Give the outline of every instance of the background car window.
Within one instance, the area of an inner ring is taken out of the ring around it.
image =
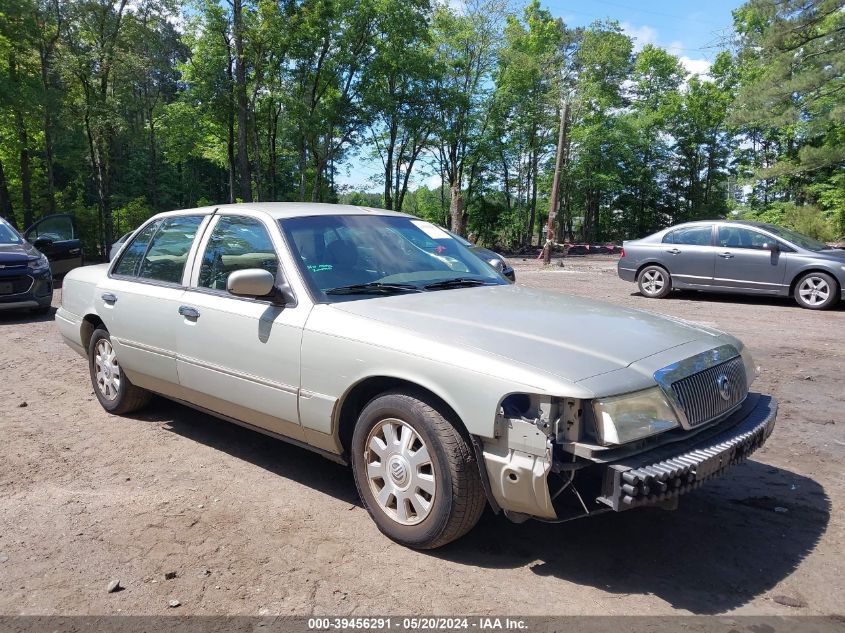
[[[202,221],[202,216],[182,216],[165,219],[161,224],[140,264],[138,275],[141,278],[177,284],[181,282],[185,264],[199,225]]]
[[[65,241],[75,239],[73,223],[70,217],[64,216],[56,216],[58,217],[47,218],[37,223],[27,234],[27,240],[32,241],[37,238],[47,238],[53,241]]]
[[[138,266],[144,255],[152,237],[162,222],[158,221],[151,223],[142,230],[125,249],[122,256],[114,269],[114,274],[129,276],[136,276],[137,272]]]
[[[219,220],[210,237],[203,257],[197,286],[219,290],[226,290],[228,277],[234,271],[253,268],[259,268],[269,271],[275,276],[278,268],[278,260],[266,227],[258,220],[246,217],[223,216]]]
[[[677,229],[664,238],[664,242],[675,243],[673,244],[711,246],[712,228],[709,226],[702,227],[692,227]],[[665,239],[670,236],[670,239]]]
[[[767,245],[776,241],[770,237],[752,230],[731,226],[723,226],[719,228],[719,245],[728,248],[740,248],[765,250]]]

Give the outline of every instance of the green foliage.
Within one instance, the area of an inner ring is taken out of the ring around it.
[[[160,210],[251,199],[332,201],[401,209],[502,248],[521,248],[544,243],[559,129],[565,130],[555,227],[558,238],[594,241],[638,237],[674,222],[733,214],[775,221],[824,239],[845,235],[845,17],[841,0],[751,0],[735,11],[733,50],[718,53],[707,76],[689,76],[676,56],[651,44],[638,51],[616,22],[604,21],[573,30],[536,0],[512,11],[504,0],[468,0],[459,7],[427,0],[114,0],[5,0],[0,11],[0,212],[22,226],[50,212],[75,213],[89,256],[106,255],[109,242]],[[380,165],[377,193],[351,191],[336,182],[338,172],[349,172],[363,156]],[[433,174],[443,181],[430,188],[415,185]]]

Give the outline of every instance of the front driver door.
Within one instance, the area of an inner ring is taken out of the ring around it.
[[[788,284],[784,285],[787,255],[782,249],[771,250],[770,245],[777,241],[773,238],[752,229],[730,225],[721,225],[718,229],[718,245],[716,249],[716,261],[715,284],[723,287],[734,288],[769,294],[784,294],[788,289]]]
[[[26,240],[36,246],[49,260],[52,273],[56,275],[64,274],[81,265],[83,260],[81,242],[77,233],[73,216],[63,214],[46,216],[27,229],[25,235]]]
[[[279,253],[282,245],[277,228],[267,224],[259,217],[240,212],[236,214],[219,214],[206,232],[190,285],[182,299],[183,314],[178,323],[178,346],[177,365],[180,383],[185,391],[185,398],[196,405],[267,430],[299,440],[305,439],[299,421],[297,401],[300,382],[300,347],[307,310],[305,306],[277,305],[268,299],[236,297],[227,292],[227,278],[233,271],[260,267],[277,275],[279,268]]]

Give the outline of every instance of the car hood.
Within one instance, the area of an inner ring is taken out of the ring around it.
[[[629,366],[639,360],[700,339],[713,340],[713,347],[722,344],[717,331],[650,313],[579,297],[540,291],[517,285],[465,288],[363,299],[332,304],[336,309],[414,332],[418,336],[449,345],[478,351],[575,382]],[[385,339],[389,341],[389,333],[384,331]]]
[[[19,265],[26,264],[30,257],[37,257],[39,253],[31,244],[25,242],[21,244],[0,244],[0,265]]]
[[[482,258],[486,260],[495,259],[500,260],[504,262],[504,258],[499,254],[489,249],[482,247],[474,246],[469,248],[475,255]]]

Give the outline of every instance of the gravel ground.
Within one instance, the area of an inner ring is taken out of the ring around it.
[[[730,331],[747,342],[763,371],[754,389],[774,394],[781,404],[778,426],[766,447],[726,476],[683,498],[677,512],[648,509],[555,525],[530,522],[519,526],[488,513],[469,536],[442,549],[420,554],[382,538],[358,501],[349,470],[310,453],[158,398],[143,413],[122,419],[105,414],[92,394],[85,361],[62,344],[52,319],[0,312],[0,614],[502,614],[841,614],[845,583],[843,528],[845,425],[842,421],[845,307],[821,313],[798,309],[792,302],[685,293],[651,302],[615,276],[615,257],[569,258],[544,270],[536,260],[513,259],[519,283],[673,315]],[[114,580],[122,588],[108,592]]]

